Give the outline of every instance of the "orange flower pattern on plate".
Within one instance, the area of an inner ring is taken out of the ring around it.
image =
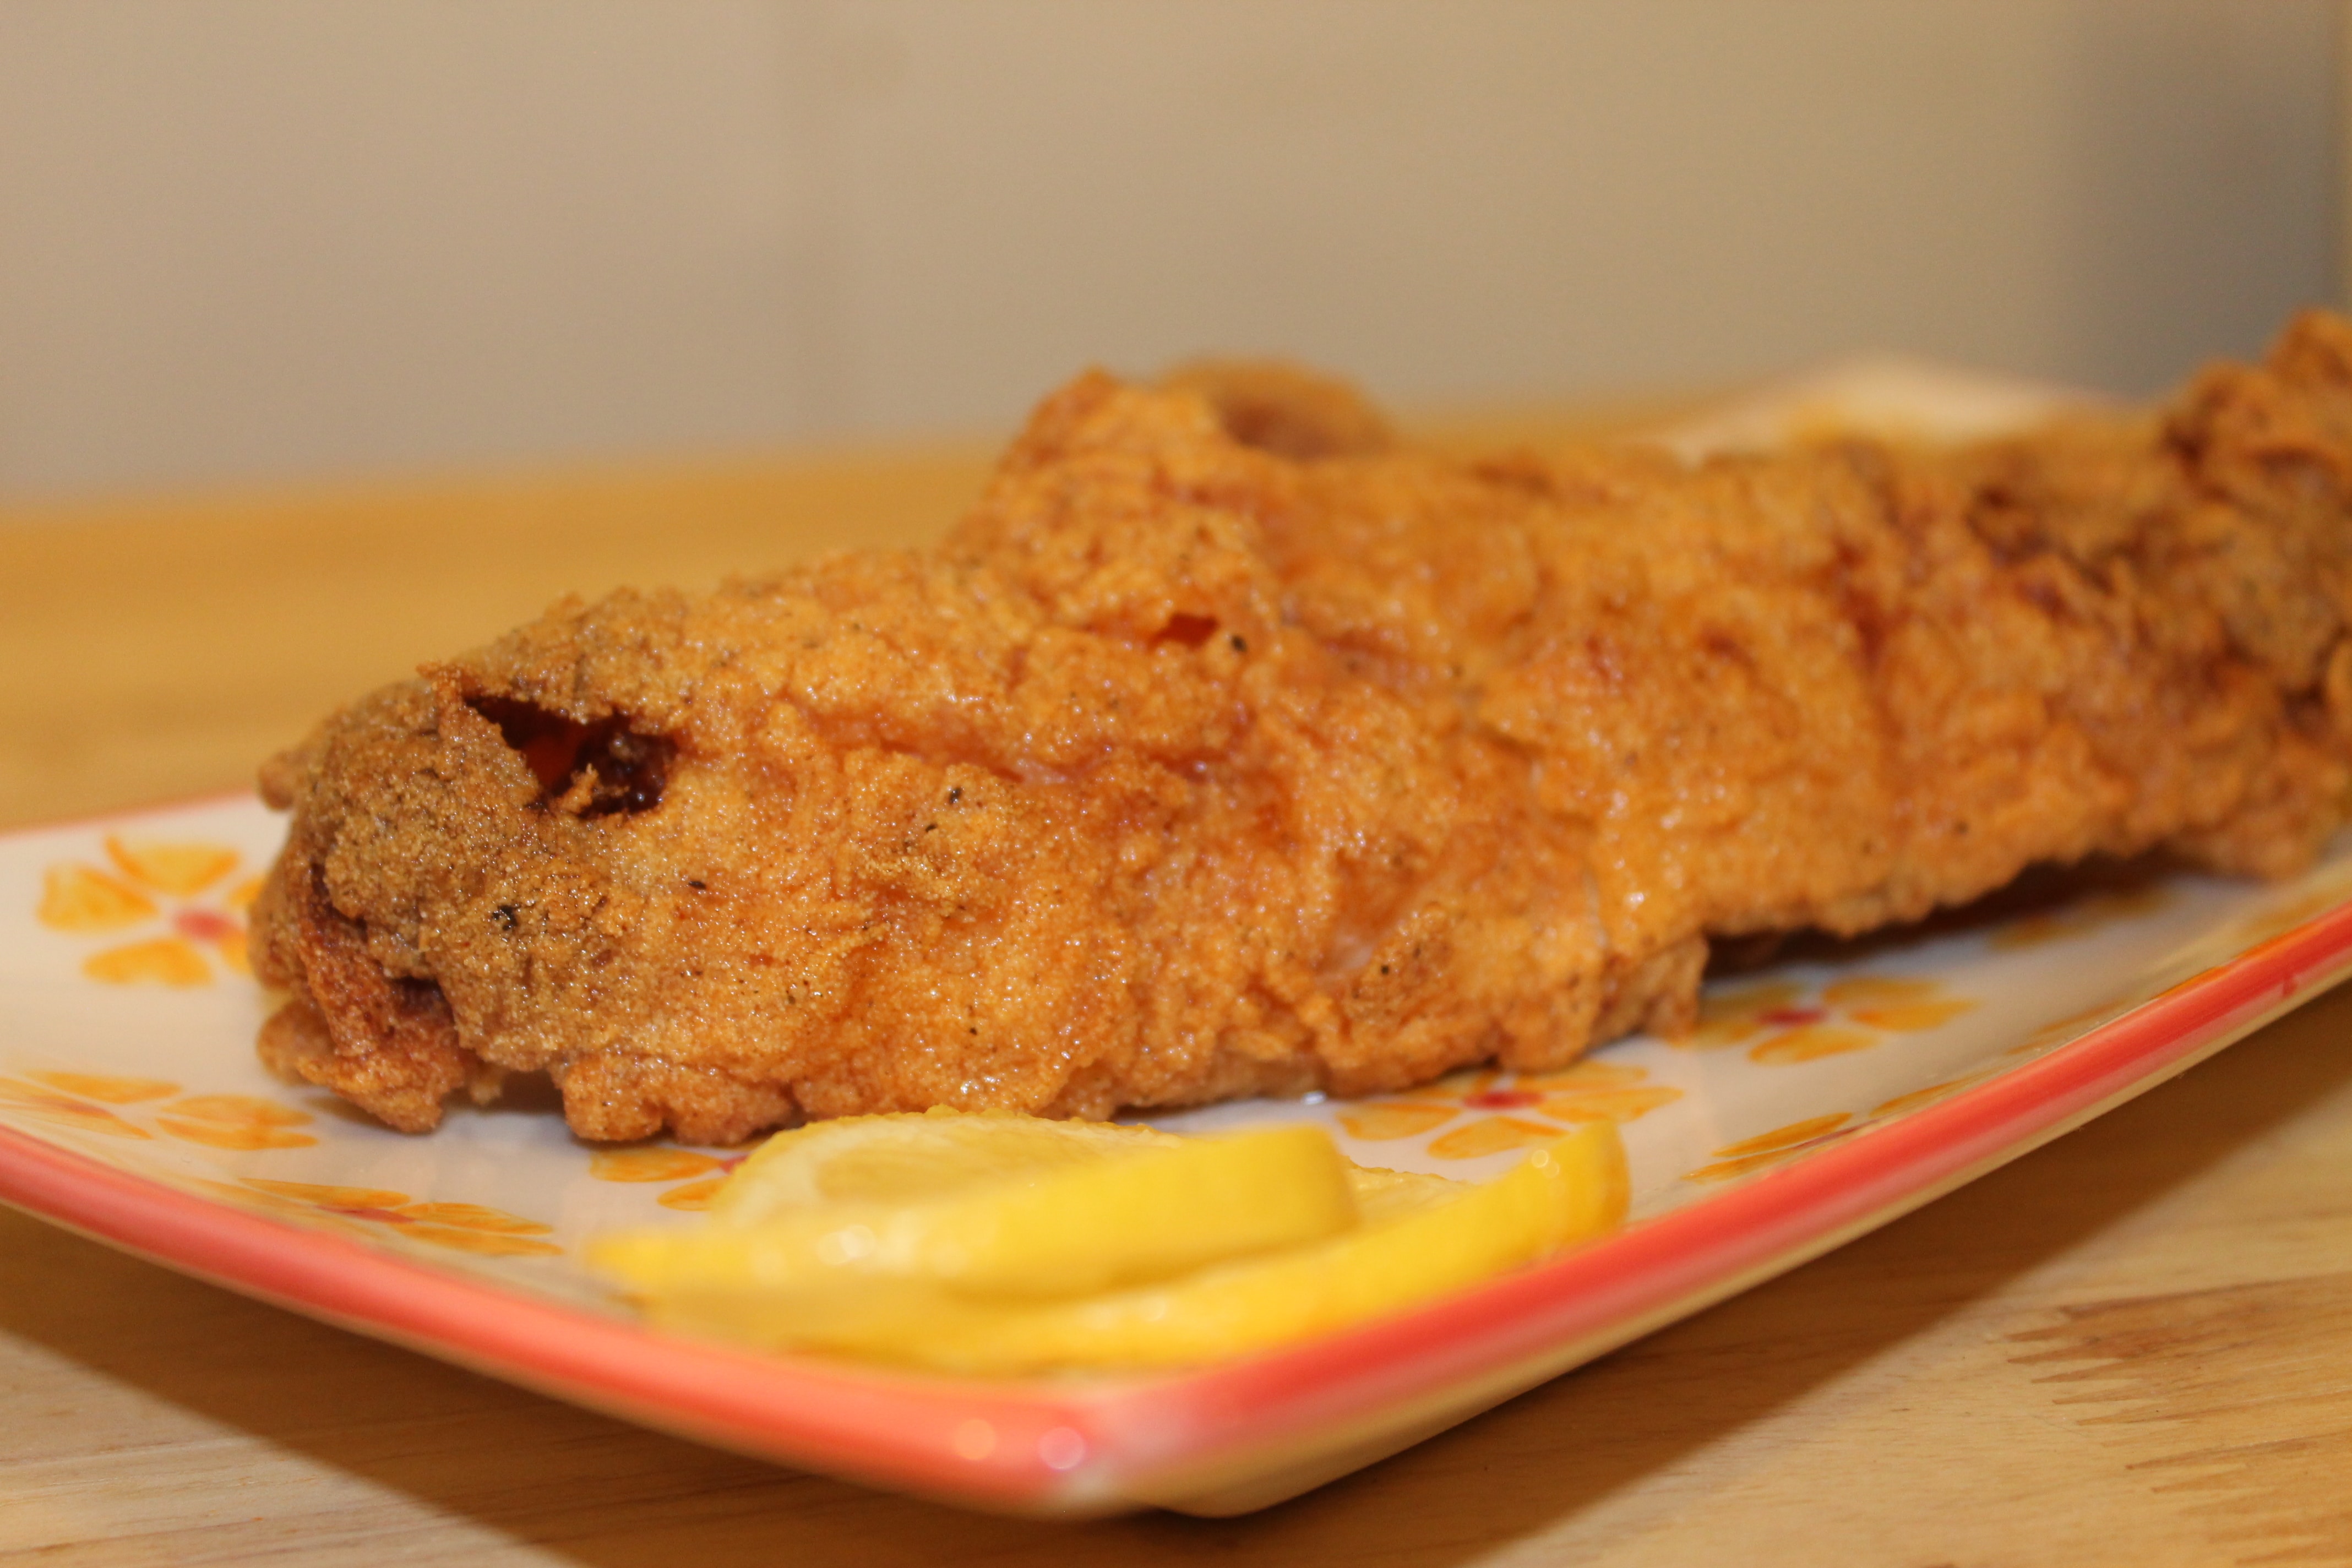
[[[1711,1183],[1730,1180],[1781,1163],[1943,1099],[1997,1076],[1998,1069],[1985,1069],[1895,1096],[1875,1106],[1859,1118],[1843,1110],[1816,1115],[1713,1150],[1713,1163],[1685,1173],[1687,1181]]]
[[[196,1184],[243,1205],[376,1240],[388,1232],[416,1241],[486,1257],[560,1256],[562,1247],[543,1238],[552,1227],[499,1209],[470,1204],[413,1201],[402,1191],[246,1178],[238,1183],[203,1182]]]
[[[1688,1173],[1685,1179],[1703,1183],[1727,1180],[1773,1165],[1850,1134],[1859,1127],[1850,1112],[1839,1111],[1809,1118],[1713,1150],[1716,1162]]]
[[[39,1071],[26,1074],[25,1079],[0,1078],[0,1109],[49,1123],[112,1137],[144,1140],[160,1135],[186,1142],[238,1152],[314,1146],[320,1140],[298,1130],[316,1121],[310,1113],[257,1097],[231,1094],[179,1097],[180,1086],[170,1081],[68,1071]],[[152,1115],[152,1128],[140,1126],[110,1107],[146,1106]]]
[[[1454,1074],[1395,1099],[1363,1102],[1340,1110],[1338,1120],[1349,1135],[1370,1142],[1415,1137],[1446,1129],[1428,1144],[1427,1152],[1440,1159],[1475,1159],[1549,1142],[1560,1135],[1561,1127],[1601,1121],[1626,1123],[1683,1097],[1678,1088],[1647,1082],[1645,1068],[1589,1058],[1555,1072],[1511,1077],[1489,1068]]]
[[[689,1212],[705,1211],[730,1173],[749,1155],[714,1155],[663,1145],[598,1151],[591,1156],[589,1173],[596,1179],[618,1183],[661,1183],[684,1181],[688,1184],[659,1194],[656,1201],[664,1206]]]
[[[157,1109],[156,1126],[174,1138],[215,1147],[245,1151],[312,1146],[318,1138],[294,1130],[313,1121],[311,1114],[254,1097],[227,1094],[188,1097]]]
[[[1697,1024],[1690,1035],[1668,1043],[1689,1049],[1713,1049],[1744,1045],[1748,1059],[1766,1066],[1791,1065],[1869,1048],[1895,1036],[1934,1029],[1975,1008],[1975,1001],[1949,994],[1939,982],[1931,979],[1863,974],[1832,983],[1809,1001],[1803,985],[1791,982],[1770,982],[1703,996]]]
[[[236,849],[201,841],[145,841],[108,835],[102,843],[110,867],[66,861],[47,868],[36,918],[53,930],[77,936],[128,934],[142,925],[150,930],[139,939],[107,947],[83,960],[83,973],[103,984],[121,985],[150,984],[185,989],[213,983],[215,963],[230,974],[250,974],[245,912],[260,889],[258,877],[226,884],[240,861]]]

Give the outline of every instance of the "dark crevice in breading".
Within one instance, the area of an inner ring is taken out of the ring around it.
[[[1218,623],[1213,617],[1179,612],[1171,616],[1153,640],[1194,648],[1203,646],[1218,631]]]
[[[590,787],[578,815],[590,817],[645,812],[659,805],[676,748],[667,737],[633,731],[625,718],[618,715],[585,724],[524,700],[484,695],[468,699],[468,707],[497,726],[507,744],[523,757],[541,784],[542,803],[570,802],[584,777]]]

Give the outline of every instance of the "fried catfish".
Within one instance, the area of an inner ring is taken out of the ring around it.
[[[1854,439],[1692,465],[1637,448],[1464,461],[1400,444],[1360,400],[1297,374],[1206,366],[1151,387],[1087,374],[1042,405],[968,516],[931,552],[847,553],[718,588],[563,601],[529,626],[357,701],[264,771],[264,794],[293,819],[255,918],[258,972],[287,995],[260,1038],[265,1058],[414,1131],[518,1072],[551,1075],[581,1136],[730,1142],[793,1120],[949,1105],[1091,1117],[1255,1094],[1392,1090],[1471,1062],[1547,1069],[1627,1030],[1686,1028],[1710,940],[1810,928],[1851,934],[1979,896],[2031,866],[2161,848],[2208,868],[2271,876],[2302,868],[2342,819],[2352,750],[2352,326],[2315,314],[2294,323],[2263,364],[2209,370],[2166,407],[1946,451]]]

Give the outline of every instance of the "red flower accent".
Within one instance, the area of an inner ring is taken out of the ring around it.
[[[242,928],[238,921],[223,913],[207,908],[191,907],[182,909],[173,915],[171,924],[182,934],[199,941],[216,942],[241,934]]]
[[[1543,1096],[1528,1091],[1513,1089],[1509,1090],[1487,1090],[1465,1096],[1461,1102],[1467,1108],[1482,1110],[1504,1110],[1522,1108],[1538,1104]]]
[[[1757,1016],[1758,1022],[1771,1026],[1796,1026],[1821,1022],[1829,1016],[1826,1009],[1817,1006],[1785,1006],[1771,1009]]]

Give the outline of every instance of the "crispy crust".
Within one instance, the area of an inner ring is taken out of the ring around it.
[[[264,1033],[264,1056],[414,1131],[461,1088],[486,1098],[507,1072],[549,1072],[583,1136],[728,1142],[796,1118],[949,1104],[1087,1116],[1258,1093],[1394,1089],[1480,1059],[1542,1069],[1630,1028],[1687,1028],[1710,940],[1812,927],[1849,934],[1980,895],[2030,865],[2161,847],[2218,868],[2275,876],[2305,865],[2341,819],[2352,751],[2352,327],[2315,315],[2295,323],[2265,365],[2208,372],[2161,416],[2094,421],[1951,453],[1853,442],[1688,468],[1643,452],[1463,464],[1395,446],[1360,399],[1294,373],[1207,367],[1160,390],[1086,376],[1041,406],[980,503],[940,552],[844,556],[699,595],[628,593],[558,605],[535,624],[356,703],[265,773],[265,790],[295,816],[256,924],[260,971],[294,998]]]
[[[266,1022],[257,1046],[265,1062],[284,1076],[303,1079],[341,1094],[398,1131],[425,1131],[438,1124],[443,1101],[458,1089],[479,1084],[483,1100],[495,1096],[498,1075],[460,1046],[450,1011],[439,989],[429,981],[394,978],[368,957],[362,927],[332,909],[319,868],[282,857],[255,909],[256,924],[263,931],[261,976],[295,995]]]

